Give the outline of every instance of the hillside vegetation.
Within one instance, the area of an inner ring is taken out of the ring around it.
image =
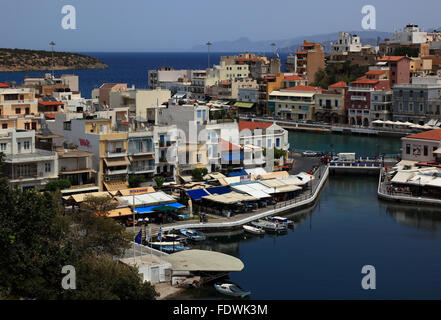
[[[31,71],[52,70],[52,51],[16,49],[12,49],[0,48],[0,71],[4,72],[25,71]],[[109,67],[97,58],[96,58],[85,55],[66,52],[54,52],[54,70],[91,69],[104,69]]]

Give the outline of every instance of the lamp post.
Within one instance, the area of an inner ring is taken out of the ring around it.
[[[212,44],[209,40],[206,44],[207,46],[208,62],[208,68],[210,68],[210,47]]]
[[[54,79],[54,46],[56,45],[54,41],[52,41],[48,44],[51,46],[52,50],[52,79]]]

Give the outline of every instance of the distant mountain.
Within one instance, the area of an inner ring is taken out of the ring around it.
[[[209,50],[213,52],[241,52],[245,51],[256,52],[270,52],[274,50],[270,43],[275,43],[277,48],[279,48],[280,52],[291,52],[297,50],[303,42],[305,40],[322,43],[325,47],[325,51],[328,51],[330,42],[335,42],[338,36],[338,32],[308,36],[302,36],[290,39],[274,40],[267,40],[253,41],[246,37],[242,37],[236,40],[230,41],[225,41],[213,42]],[[393,34],[389,32],[373,31],[352,31],[348,33],[359,35],[363,45],[367,44],[376,45],[378,36],[382,42],[386,38],[391,38]],[[207,49],[206,45],[198,45],[191,48],[191,51],[206,51]]]

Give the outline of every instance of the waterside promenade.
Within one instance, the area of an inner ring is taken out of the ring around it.
[[[252,221],[277,214],[282,214],[288,211],[297,210],[312,205],[317,199],[329,175],[329,167],[324,165],[320,165],[313,174],[316,178],[311,181],[309,186],[298,196],[290,200],[276,203],[277,204],[256,210],[250,213],[240,214],[234,216],[230,218],[223,217],[203,223],[195,223],[191,221],[186,221],[178,222],[162,227],[162,231],[168,231],[177,230],[180,228],[191,228],[203,230],[211,230],[213,231],[240,227]],[[151,224],[153,236],[157,234],[159,229],[159,225]]]
[[[377,194],[378,194],[378,198],[385,200],[415,204],[435,205],[436,206],[441,205],[441,199],[431,198],[427,197],[423,197],[416,195],[411,192],[402,190],[392,186],[392,184],[388,181],[385,169],[383,167],[380,172],[379,179]]]

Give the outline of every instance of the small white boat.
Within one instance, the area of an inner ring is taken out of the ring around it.
[[[243,228],[246,232],[257,235],[261,235],[265,234],[265,231],[261,228],[256,227],[247,225],[244,225]]]
[[[236,285],[231,283],[224,283],[220,284],[216,284],[214,285],[216,290],[220,293],[231,296],[236,297],[244,298],[250,295],[252,293],[249,291],[245,291]]]

